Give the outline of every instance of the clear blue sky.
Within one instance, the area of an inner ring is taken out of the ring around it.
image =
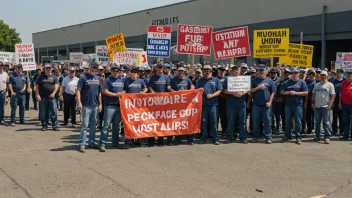
[[[104,18],[115,16],[132,12],[151,8],[186,1],[188,0],[19,0],[15,1],[5,0],[6,3],[1,3],[0,18],[12,28],[16,28],[17,32],[19,32],[21,38],[24,43],[28,43],[32,42],[32,33],[67,26]]]

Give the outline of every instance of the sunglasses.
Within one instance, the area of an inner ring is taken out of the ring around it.
[[[131,71],[131,73],[137,73],[137,71]]]
[[[119,70],[112,70],[112,72],[119,72]]]

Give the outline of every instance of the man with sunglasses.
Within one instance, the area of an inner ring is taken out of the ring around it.
[[[38,78],[36,82],[36,97],[39,102],[39,108],[40,118],[42,126],[42,131],[46,131],[48,126],[47,122],[49,119],[48,115],[52,116],[51,117],[52,127],[54,131],[59,131],[57,117],[57,102],[55,97],[57,92],[59,91],[59,83],[58,78],[54,75],[52,73],[52,67],[50,64],[46,64],[45,67],[45,73],[39,77]]]
[[[227,124],[228,126],[227,119],[227,109],[225,95],[222,93],[221,93],[218,98],[218,115],[217,122],[221,121],[220,124],[221,124],[222,132],[225,136],[227,129]],[[220,65],[217,69],[217,78],[219,79],[223,86],[224,88],[224,83],[226,78],[225,73],[226,73],[226,69],[225,67]]]
[[[105,147],[108,137],[109,127],[112,122],[112,142],[113,148],[118,148],[121,117],[119,98],[123,92],[124,83],[118,76],[120,71],[119,68],[114,65],[111,69],[111,75],[105,80],[103,85],[102,90],[104,101],[104,123],[100,137],[100,152],[105,152]]]
[[[307,134],[311,134],[313,129],[314,129],[314,110],[311,106],[312,102],[313,89],[316,83],[315,76],[315,71],[314,69],[310,69],[309,71],[308,69],[308,77],[305,81],[307,85],[308,89],[308,94],[309,95],[305,96],[304,108],[306,108],[306,120],[307,130]]]
[[[145,84],[148,85],[149,83],[150,78],[152,74],[151,67],[149,66],[145,66],[144,71],[144,79],[143,79]]]
[[[339,124],[339,132],[342,137],[343,135],[343,111],[339,108],[340,94],[340,88],[342,84],[346,79],[343,75],[344,71],[341,69],[337,69],[336,72],[336,76],[332,82],[335,88],[336,97],[335,98],[332,109],[333,109],[333,119],[332,124],[333,134],[337,134],[338,132],[338,122]]]
[[[283,97],[281,93],[280,94],[281,87],[284,82],[279,76],[278,78],[278,71],[276,68],[272,68],[269,73],[270,73],[271,78],[273,81],[276,87],[277,93],[276,91],[275,96],[272,105],[272,114],[271,112],[272,118],[271,116],[272,129],[273,133],[279,134],[281,130],[280,129],[280,125],[281,115],[283,106]]]
[[[204,89],[203,97],[202,112],[201,135],[202,143],[206,143],[207,136],[208,122],[210,123],[210,130],[212,134],[213,143],[216,145],[220,145],[219,141],[217,127],[217,115],[218,97],[223,89],[222,84],[218,78],[212,76],[212,67],[206,64],[203,68],[203,76],[196,84],[195,88],[199,89],[200,88]]]
[[[0,62],[0,124],[5,124],[4,119],[4,111],[6,98],[8,95],[7,88],[7,84],[8,76],[7,72],[4,71],[4,64],[1,60]]]
[[[308,89],[306,84],[304,80],[299,79],[299,70],[296,68],[292,68],[292,74],[291,79],[287,81],[282,85],[280,93],[285,96],[285,104],[284,108],[285,114],[285,135],[282,141],[288,141],[292,139],[292,119],[294,119],[295,124],[296,142],[299,146],[302,142],[302,134],[301,136],[302,128],[303,106],[303,101],[305,96],[308,95]]]
[[[78,82],[76,94],[77,100],[78,109],[82,111],[82,120],[80,136],[81,140],[80,145],[80,152],[85,153],[85,148],[87,141],[87,127],[90,126],[89,135],[89,140],[88,147],[98,149],[99,147],[95,142],[96,124],[97,118],[97,114],[102,111],[101,87],[101,79],[96,74],[98,70],[98,64],[95,62],[90,62],[88,72],[82,75]]]
[[[321,69],[319,68],[316,69],[316,74],[315,79],[316,77],[316,83],[319,83],[320,81],[320,77]]]
[[[16,67],[15,72],[13,72],[9,79],[8,87],[10,91],[11,95],[11,126],[14,127],[16,122],[16,111],[18,105],[19,107],[19,111],[20,123],[23,124],[24,122],[25,99],[25,93],[27,85],[27,80],[26,76],[22,73],[22,68],[23,70],[22,64],[18,64]]]
[[[325,133],[325,137],[324,135],[326,145],[327,144],[330,144],[330,139],[332,131],[330,117],[330,111],[334,101],[335,97],[335,89],[333,84],[327,81],[328,77],[328,73],[325,71],[321,71],[320,76],[320,82],[315,85],[313,90],[312,103],[312,108],[314,109],[315,117],[315,122],[316,128],[315,130],[316,136],[314,140],[316,141],[320,141],[320,137],[321,133],[320,128],[321,122],[323,119],[323,125]]]
[[[76,122],[76,95],[77,85],[79,80],[80,79],[75,76],[75,69],[70,67],[69,71],[69,75],[64,78],[60,89],[60,100],[65,103],[64,104],[64,121],[63,125],[66,126],[68,123],[69,116],[71,115],[71,123],[73,128],[75,128]]]

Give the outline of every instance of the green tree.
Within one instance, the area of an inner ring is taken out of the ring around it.
[[[15,44],[23,42],[19,36],[19,33],[16,32],[16,29],[12,28],[11,28],[2,20],[0,20],[0,51],[13,52],[15,52]]]

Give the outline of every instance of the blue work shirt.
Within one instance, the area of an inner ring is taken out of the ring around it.
[[[308,89],[308,100],[311,100],[313,94],[312,92],[316,83],[316,82],[315,78],[314,80],[310,80],[309,78],[304,82],[306,82]]]
[[[190,90],[190,89],[192,85],[192,83],[190,79],[186,77],[183,79],[181,79],[177,76],[172,79],[171,80],[169,84],[170,87],[175,91],[186,90]]]
[[[155,74],[150,78],[149,82],[148,87],[150,87],[156,92],[166,92],[167,90],[167,86],[169,83],[169,77],[167,75],[163,74],[160,76],[159,76]]]
[[[78,80],[77,88],[81,89],[80,94],[81,92],[81,102],[83,106],[88,106],[97,107],[98,105],[98,100],[99,94],[101,87],[101,78],[96,75],[93,76],[88,73],[86,73],[80,77],[79,82]]]
[[[282,78],[278,77],[277,76],[274,80],[272,77],[272,79],[275,85],[277,92],[276,90],[275,98],[278,98],[282,96],[280,92],[281,88],[282,84],[283,86],[284,80]]]
[[[246,102],[247,94],[245,95],[243,95],[239,98],[236,97],[232,95],[226,94],[225,95],[226,103],[226,107],[233,108],[245,108],[246,106]],[[226,77],[223,84],[224,91],[228,89],[227,83],[228,79]]]
[[[344,80],[347,80],[343,78],[341,79],[343,80],[339,80],[335,78],[334,81],[332,81],[333,86],[334,84],[336,96],[334,102],[334,106],[338,105],[339,103],[340,88]]]
[[[304,92],[308,92],[308,88],[306,82],[300,79],[296,80],[298,81],[294,81],[291,79],[287,81],[286,81],[281,88],[282,91],[287,91]],[[296,106],[302,106],[303,104],[304,96],[289,95],[285,95],[285,105]]]
[[[139,78],[138,78],[135,80],[134,80],[130,78],[126,78],[125,82],[124,83],[124,89],[122,89],[126,91],[126,93],[140,93],[145,87],[146,89],[146,86],[143,80]]]
[[[195,88],[202,88],[204,89],[203,96],[203,106],[209,106],[218,105],[218,97],[214,97],[209,99],[207,98],[207,94],[213,94],[219,90],[222,90],[223,88],[222,84],[218,78],[214,77],[209,78],[207,79],[202,77],[196,84]]]
[[[18,93],[23,89],[27,82],[27,78],[26,75],[23,74],[19,75],[15,72],[14,71],[10,77],[9,82],[10,85],[11,83],[14,92],[17,93]]]
[[[267,78],[262,79],[258,77],[256,78],[254,78],[251,82],[251,87],[254,88],[255,88],[263,84],[265,85],[265,89],[263,90],[257,90],[256,92],[252,93],[253,97],[253,104],[257,105],[258,106],[266,106],[266,102],[267,104],[270,100],[270,98],[271,94],[277,92],[276,87],[272,79],[265,77]]]
[[[106,90],[113,93],[119,93],[123,92],[124,82],[119,78],[114,78],[113,76],[109,76],[104,82],[102,89]],[[119,98],[117,97],[113,97],[103,94],[103,97],[104,105],[118,105],[119,103]]]

